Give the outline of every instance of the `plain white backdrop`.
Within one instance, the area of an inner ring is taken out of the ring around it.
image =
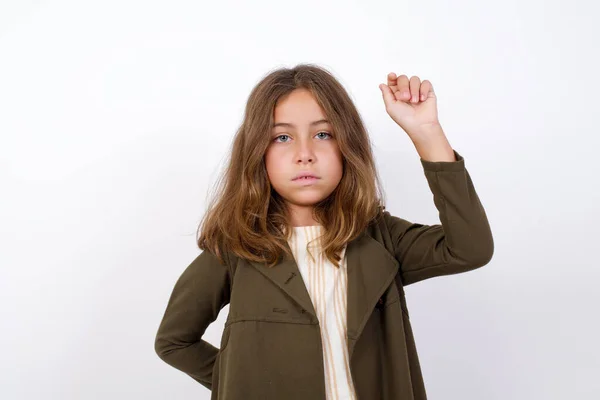
[[[330,70],[348,89],[370,132],[391,214],[422,223],[440,223],[416,150],[407,136],[386,114],[379,86],[390,71],[431,80],[437,93],[440,119],[451,144],[462,155],[489,218],[495,241],[495,253],[489,265],[468,273],[431,279],[405,288],[429,398],[434,400],[591,399],[600,395],[599,244],[600,204],[598,102],[600,82],[598,4],[591,1],[349,1],[102,1],[0,1],[0,331],[0,398],[5,399],[209,399],[210,391],[158,358],[154,351],[154,337],[176,279],[200,251],[195,244],[196,229],[243,112],[249,91],[269,70],[302,62],[316,63]],[[206,332],[205,339],[218,346],[228,306]]]

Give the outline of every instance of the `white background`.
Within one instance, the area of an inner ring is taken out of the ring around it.
[[[269,70],[308,61],[329,69],[349,91],[370,131],[391,214],[422,223],[440,223],[413,143],[386,113],[378,86],[390,71],[431,80],[438,96],[440,119],[452,146],[463,156],[493,229],[496,250],[490,264],[469,273],[432,279],[407,287],[406,292],[428,394],[431,399],[591,399],[600,395],[599,324],[599,131],[598,127],[599,51],[598,4],[591,1],[315,1],[22,1],[0,1],[0,279],[0,398],[8,399],[209,399],[210,391],[158,358],[154,351],[154,337],[176,279],[198,253],[194,234],[240,119],[250,90]],[[204,337],[218,346],[228,306]]]

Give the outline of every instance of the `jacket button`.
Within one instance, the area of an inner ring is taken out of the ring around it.
[[[302,309],[301,312],[303,314],[307,311],[304,309]]]

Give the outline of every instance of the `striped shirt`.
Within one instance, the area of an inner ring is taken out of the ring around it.
[[[320,225],[293,227],[293,233],[288,241],[316,312],[321,329],[321,334],[325,376],[326,396],[327,400],[355,400],[356,396],[350,372],[346,333],[347,301],[347,267],[344,247],[341,254],[342,260],[340,269],[333,265],[320,251],[318,238],[323,232],[323,227]],[[313,241],[310,245],[310,252],[314,257],[314,261],[307,250],[308,241]]]

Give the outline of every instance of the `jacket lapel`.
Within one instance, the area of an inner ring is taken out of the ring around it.
[[[348,243],[346,250],[348,278],[347,292],[347,321],[348,349],[351,356],[355,344],[378,301],[391,283],[398,272],[399,265],[396,259],[376,240],[365,230],[356,238]],[[301,307],[313,316],[317,321],[317,315],[295,259],[285,253],[283,261],[269,269],[264,263],[250,262],[253,266],[294,300]]]
[[[356,341],[360,336],[367,321],[371,314],[375,309],[377,303],[394,279],[399,270],[399,262],[388,252],[384,246],[364,231],[359,237],[349,243],[346,254],[348,274],[347,315],[348,354],[352,356]]]
[[[285,254],[283,260],[278,264],[270,268],[266,264],[252,261],[249,263],[252,265],[267,278],[270,280],[294,300],[300,307],[313,316],[315,320],[318,318],[306,286],[303,280],[297,264],[293,256]],[[290,249],[289,244],[285,243],[289,251]]]

